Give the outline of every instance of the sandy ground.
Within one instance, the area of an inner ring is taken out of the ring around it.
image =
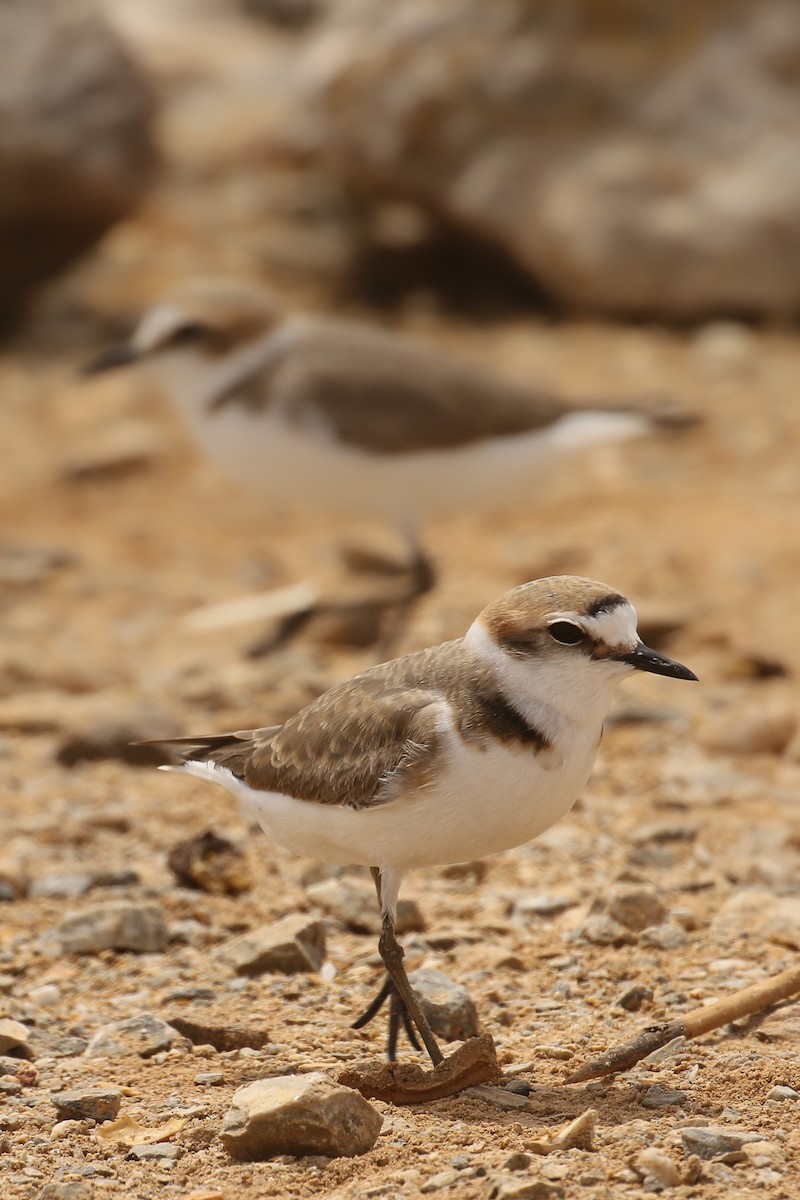
[[[132,377],[81,382],[74,371],[154,282],[160,245],[171,244],[162,271],[173,277],[197,259],[207,216],[184,207],[187,249],[176,251],[172,216],[182,202],[165,186],[141,218],[111,236],[86,272],[71,279],[0,360],[0,443],[6,448],[0,482],[0,719],[2,867],[29,877],[28,894],[1,905],[0,1013],[29,1024],[35,1071],[0,1104],[0,1158],[3,1198],[36,1197],[49,1182],[83,1184],[74,1196],[388,1196],[632,1196],[655,1186],[638,1156],[649,1147],[673,1160],[679,1197],[792,1196],[800,1183],[800,1139],[793,1101],[768,1097],[774,1086],[800,1087],[800,1020],[789,1006],[770,1027],[743,1022],[611,1081],[567,1087],[563,1076],[606,1046],[792,965],[800,942],[800,752],[795,738],[800,641],[796,638],[800,416],[796,400],[800,344],[794,335],[720,324],[690,333],[516,320],[473,328],[421,307],[394,318],[396,327],[519,377],[546,379],[570,394],[602,397],[666,392],[701,413],[704,424],[678,438],[655,438],[575,460],[518,511],[439,522],[425,532],[442,577],[403,635],[403,651],[459,635],[485,603],[516,582],[561,571],[598,577],[631,597],[664,650],[697,670],[699,686],[638,678],[622,689],[592,780],[573,814],[535,843],[463,871],[431,870],[408,877],[403,894],[418,898],[427,928],[405,938],[409,966],[433,965],[468,987],[509,1075],[531,1083],[530,1099],[508,1110],[474,1094],[405,1109],[377,1103],[385,1123],[376,1147],[362,1158],[231,1163],[216,1137],[235,1088],[255,1078],[340,1066],[382,1054],[383,1027],[353,1033],[348,1023],[372,995],[378,974],[374,938],[331,924],[326,973],[238,981],[218,950],[240,931],[313,907],[302,884],[312,864],[291,858],[249,827],[224,793],[114,759],[64,766],[56,756],[76,733],[117,721],[143,736],[270,724],[371,660],[369,651],[325,644],[312,633],[265,660],[246,657],[257,626],[195,634],[184,620],[195,607],[296,581],[327,568],[332,543],[355,530],[266,511],[198,456],[165,404]],[[99,1026],[129,1015],[203,1012],[205,1001],[175,998],[194,988],[210,989],[215,1013],[269,1030],[264,1050],[217,1053],[183,1044],[155,1057],[88,1058],[79,1051]],[[121,1086],[124,1112],[149,1128],[183,1115],[175,1163],[131,1161],[88,1124],[50,1136],[57,1119],[50,1093],[82,1081]],[[159,903],[175,934],[163,954],[64,955],[47,936],[67,914],[121,897]],[[243,846],[254,885],[236,900],[177,887],[165,860],[176,841],[209,828]],[[596,944],[585,932],[590,907],[620,881],[657,891],[676,938],[629,933],[619,945]],[[686,1125],[753,1130],[759,1141],[723,1161],[691,1162],[680,1133]],[[536,1138],[592,1107],[598,1114],[593,1146],[519,1160]],[[70,897],[69,877],[102,873],[124,881]],[[637,1014],[616,1004],[637,983],[653,992]],[[531,912],[531,897],[562,897],[555,916]],[[651,1108],[653,1084],[669,1090],[673,1103]],[[194,1082],[207,1071],[222,1072],[218,1086]]]

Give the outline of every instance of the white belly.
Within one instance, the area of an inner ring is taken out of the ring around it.
[[[498,744],[484,750],[459,743],[438,781],[384,804],[362,810],[299,800],[280,794],[254,791],[226,771],[206,764],[189,764],[189,769],[230,789],[252,811],[269,837],[291,851],[327,862],[393,868],[402,872],[411,867],[469,861],[525,843],[544,831],[569,811],[591,773],[597,741],[594,737],[567,765],[553,750],[537,755],[529,749],[507,749]]]
[[[558,454],[603,440],[642,432],[644,424],[640,417],[603,413],[577,413],[562,419],[546,431],[499,438],[445,450],[397,455],[375,455],[343,446],[321,432],[304,431],[262,412],[253,414],[240,406],[229,405],[213,416],[193,414],[192,429],[205,452],[236,481],[262,494],[271,506],[280,509],[304,508],[340,511],[358,516],[375,516],[394,521],[417,521],[463,508],[486,510],[532,496],[542,486],[544,468],[558,459]]]

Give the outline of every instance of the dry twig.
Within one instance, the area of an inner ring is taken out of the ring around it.
[[[678,1020],[665,1025],[648,1028],[632,1040],[605,1052],[602,1056],[569,1075],[565,1083],[580,1083],[626,1070],[651,1053],[678,1037],[693,1038],[765,1009],[800,992],[800,967],[793,967],[770,979],[754,984],[703,1008],[694,1010]]]

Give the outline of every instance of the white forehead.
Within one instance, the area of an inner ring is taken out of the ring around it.
[[[186,319],[186,314],[182,312],[180,308],[172,304],[161,304],[144,314],[132,337],[132,344],[134,349],[139,352],[146,352],[162,342],[172,334]]]
[[[593,638],[610,647],[623,647],[630,648],[638,642],[636,609],[626,600],[615,607],[581,619],[581,624]]]

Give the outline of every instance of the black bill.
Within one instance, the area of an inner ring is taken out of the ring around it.
[[[108,348],[84,366],[81,372],[86,376],[92,376],[129,365],[136,361],[137,355],[128,344]]]
[[[633,651],[621,656],[621,661],[625,662],[639,670],[665,676],[671,678],[692,681],[697,681],[697,677],[690,669],[678,662],[660,654],[641,643]]]

